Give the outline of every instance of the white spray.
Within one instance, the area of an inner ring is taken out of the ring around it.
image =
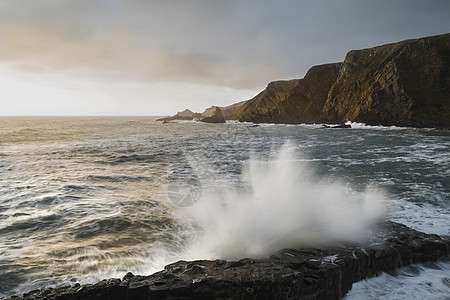
[[[385,215],[386,211],[384,197],[379,191],[367,190],[362,194],[349,190],[344,183],[326,178],[318,178],[305,160],[295,153],[290,144],[286,143],[277,153],[273,153],[269,160],[264,161],[253,157],[243,171],[242,179],[246,188],[242,191],[237,190],[223,194],[208,190],[204,191],[200,200],[195,205],[183,209],[201,229],[199,234],[193,238],[187,252],[183,255],[183,259],[212,259],[216,258],[235,259],[246,257],[261,257],[289,247],[320,246],[346,241],[353,241],[363,238],[371,226]]]

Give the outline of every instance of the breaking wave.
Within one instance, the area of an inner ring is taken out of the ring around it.
[[[208,188],[202,193],[202,198],[191,207],[183,208],[182,213],[187,214],[200,229],[198,234],[193,238],[185,255],[185,259],[206,258],[217,258],[234,259],[246,257],[260,257],[288,247],[320,246],[347,241],[354,241],[364,238],[371,226],[385,216],[387,210],[382,191],[368,188],[363,192],[358,192],[352,189],[345,183],[335,179],[318,177],[311,166],[294,149],[290,143],[285,143],[278,151],[273,152],[267,160],[253,155],[245,166],[241,176],[243,186],[225,191],[218,188]]]

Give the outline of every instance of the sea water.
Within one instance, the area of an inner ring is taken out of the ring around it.
[[[216,258],[233,259],[250,256],[263,256],[286,246],[323,245],[336,241],[362,238],[373,223],[382,218],[396,221],[425,232],[449,236],[450,156],[450,132],[444,130],[389,127],[375,127],[353,124],[351,129],[325,129],[318,125],[278,125],[262,124],[256,127],[246,123],[207,124],[195,122],[160,123],[153,117],[0,117],[0,298],[39,288],[80,283],[92,283],[109,277],[121,277],[127,272],[148,275],[179,259]],[[449,261],[441,261],[436,263],[407,267],[394,274],[388,274],[355,284],[347,299],[416,299],[423,298],[446,299],[450,293]]]

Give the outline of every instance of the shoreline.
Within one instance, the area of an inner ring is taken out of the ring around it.
[[[398,223],[387,221],[378,225],[376,232],[369,242],[362,244],[352,244],[326,248],[283,249],[268,258],[260,259],[245,258],[238,261],[213,260],[180,261],[167,265],[163,270],[148,276],[135,275],[128,273],[121,279],[106,279],[94,284],[76,285],[57,288],[47,288],[13,296],[7,299],[157,299],[228,299],[232,298],[247,299],[341,299],[351,288],[353,283],[379,275],[383,272],[390,272],[408,265],[433,261],[450,256],[450,238],[420,232]]]

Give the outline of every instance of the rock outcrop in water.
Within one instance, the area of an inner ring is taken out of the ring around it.
[[[208,261],[204,260],[187,262],[181,261],[166,266],[164,270],[149,276],[135,276],[129,272],[123,279],[108,279],[92,285],[79,285],[34,291],[23,295],[10,297],[13,299],[341,299],[351,288],[353,283],[369,277],[377,276],[382,272],[389,272],[406,265],[436,260],[449,255],[450,239],[443,239],[436,235],[422,233],[395,222],[384,222],[366,244],[319,249],[315,248],[295,249],[284,249],[269,258],[261,259],[244,259],[237,261],[226,261],[222,260]]]
[[[311,67],[304,78],[285,81],[276,81],[269,83],[266,89],[250,100],[241,102],[225,107],[220,107],[225,120],[237,120],[261,123],[343,123],[349,120],[374,125],[450,128],[450,33],[436,36],[404,41],[363,50],[352,50],[347,54],[344,62]],[[196,116],[187,115],[182,112],[174,116],[161,119],[163,121],[204,118],[204,113]]]
[[[164,121],[166,122],[176,120],[191,120],[200,118],[203,116],[199,113],[195,113],[188,109],[185,109],[185,110],[181,112],[177,112],[176,114],[172,116],[168,116],[163,118],[157,119],[157,121]]]
[[[216,106],[213,106],[212,108],[206,109],[204,113],[202,113],[202,117],[200,120],[201,122],[212,123],[224,123],[226,122],[222,114],[222,112],[220,108]]]
[[[256,96],[245,103],[236,113],[236,118],[242,121],[246,121],[260,123],[315,123],[322,119],[322,113],[324,105],[327,99],[328,92],[336,80],[342,63],[334,63],[312,67],[307,73],[303,79],[295,79],[287,81],[276,81],[269,83],[266,89]]]
[[[221,108],[217,106],[213,106],[207,109],[202,113],[195,113],[188,109],[181,112],[177,112],[175,115],[157,119],[156,121],[170,122],[176,120],[196,120],[208,123],[225,123],[225,120],[233,119],[235,112],[245,101]]]

